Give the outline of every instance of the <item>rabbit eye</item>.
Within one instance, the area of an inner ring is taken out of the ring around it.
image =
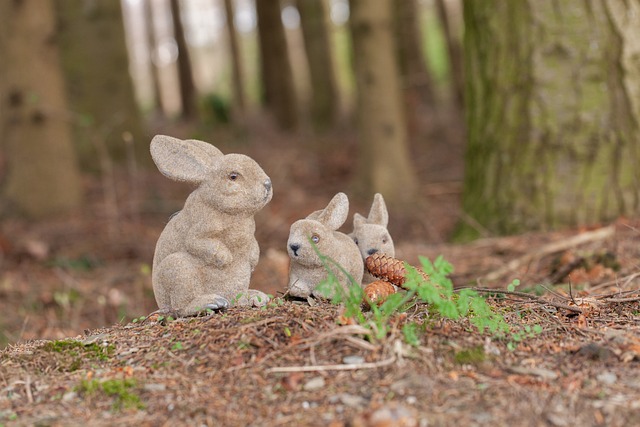
[[[316,234],[313,234],[311,237],[311,241],[316,244],[320,241],[320,237]]]
[[[230,180],[234,181],[239,177],[239,173],[237,172],[231,172],[228,176]]]

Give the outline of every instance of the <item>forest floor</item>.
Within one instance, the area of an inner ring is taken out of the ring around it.
[[[87,211],[37,225],[17,219],[4,221],[0,230],[0,385],[0,425],[270,425],[388,426],[487,425],[640,425],[640,220],[623,219],[599,227],[503,237],[488,237],[466,244],[446,243],[460,216],[461,166],[450,160],[460,147],[450,145],[448,155],[417,157],[424,195],[417,213],[402,218],[388,205],[398,257],[416,265],[420,254],[434,260],[440,254],[456,268],[451,278],[456,287],[474,286],[501,290],[487,295],[487,303],[510,324],[509,332],[499,337],[471,326],[468,318],[448,320],[419,302],[387,320],[388,334],[378,339],[372,336],[375,322],[354,323],[345,318],[341,307],[323,301],[313,305],[281,298],[287,278],[288,258],[284,249],[290,223],[323,206],[350,177],[349,155],[305,156],[305,148],[277,148],[278,156],[268,156],[274,145],[232,147],[256,157],[274,181],[275,199],[255,218],[262,255],[251,285],[277,296],[265,309],[233,309],[206,317],[172,320],[146,316],[156,309],[149,278],[154,245],[169,213],[179,209],[188,190],[152,172],[131,177],[125,171],[106,182],[87,178],[89,201]],[[417,325],[417,342],[409,343],[401,329],[408,324]],[[351,211],[366,214],[371,200],[353,200]],[[107,186],[112,185],[118,197],[108,197]],[[347,151],[354,147],[349,139],[343,144]],[[519,278],[518,288],[506,288]]]

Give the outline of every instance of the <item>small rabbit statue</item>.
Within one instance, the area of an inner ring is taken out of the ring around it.
[[[267,303],[269,299],[266,294],[256,290],[249,290],[250,277],[259,259],[259,247],[254,235],[255,231],[254,215],[270,201],[273,193],[270,179],[254,160],[242,154],[225,154],[209,143],[197,140],[182,140],[168,136],[156,135],[151,142],[151,155],[161,173],[172,180],[191,183],[197,186],[186,200],[184,208],[171,218],[158,239],[153,260],[152,281],[155,297],[161,312],[179,316],[193,316],[208,309],[215,311],[226,309],[230,304],[259,306]]]
[[[299,220],[292,224],[287,244],[287,249],[290,259],[288,294],[295,297],[306,298],[312,296],[319,297],[323,296],[316,290],[316,286],[328,277],[328,273],[311,242],[315,245],[321,254],[330,258],[343,267],[351,276],[357,285],[361,283],[364,267],[358,248],[350,237],[336,230],[346,221],[349,210],[349,202],[347,196],[343,193],[337,193],[324,209],[311,214],[304,219]],[[328,264],[344,288],[352,283],[342,272],[333,265]]]
[[[367,218],[357,213],[354,214],[353,224],[354,228],[352,233],[349,235],[357,245],[361,254],[363,260],[377,252],[383,253],[391,257],[395,257],[394,243],[387,229],[389,215],[383,197],[380,193],[376,193]],[[365,270],[363,277],[362,284],[369,284],[377,279]]]

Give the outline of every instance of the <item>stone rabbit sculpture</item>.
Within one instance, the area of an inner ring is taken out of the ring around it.
[[[272,199],[272,185],[270,179],[254,160],[242,154],[224,154],[211,144],[197,140],[183,140],[158,134],[153,139],[150,147],[152,157],[161,173],[172,180],[195,184],[196,188],[188,197],[183,208],[169,220],[158,240],[155,250],[152,272],[152,284],[159,311],[178,316],[191,316],[207,309],[216,311],[225,309],[231,304],[260,306],[268,303],[268,297],[260,291],[248,289],[251,275],[259,257],[259,247],[254,235],[255,231],[254,215]]]
[[[353,278],[357,284],[361,283],[364,267],[363,260],[353,240],[348,236],[336,230],[346,221],[349,210],[349,202],[347,196],[343,193],[337,193],[324,209],[311,214],[304,219],[296,221],[291,227],[287,245],[287,249],[290,259],[288,294],[295,297],[307,298],[311,296],[322,297],[316,289],[317,285],[327,278],[328,273],[320,258],[310,242],[313,242],[321,254],[332,259],[344,268]],[[350,286],[351,282],[340,270],[333,265],[328,265],[344,287]]]
[[[387,229],[388,220],[389,218],[387,209],[382,194],[376,193],[367,218],[357,213],[354,214],[353,225],[353,232],[349,235],[357,245],[363,260],[377,252],[383,253],[391,257],[395,257],[394,243]],[[377,279],[365,270],[363,277],[362,284],[369,284]]]

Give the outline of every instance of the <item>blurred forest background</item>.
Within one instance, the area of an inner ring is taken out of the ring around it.
[[[432,0],[24,0],[0,2],[0,308],[0,346],[19,339],[60,337],[146,314],[156,309],[150,282],[150,266],[155,243],[169,215],[179,209],[190,189],[160,176],[147,151],[151,137],[159,133],[205,140],[228,152],[242,152],[255,158],[274,182],[274,199],[256,218],[262,257],[251,286],[275,293],[283,290],[287,272],[286,240],[290,223],[325,205],[336,191],[345,191],[351,199],[351,212],[367,213],[375,191],[384,194],[391,215],[389,228],[401,255],[411,261],[430,245],[529,231],[593,225],[639,215],[640,193],[640,2],[619,0],[570,1]]]

